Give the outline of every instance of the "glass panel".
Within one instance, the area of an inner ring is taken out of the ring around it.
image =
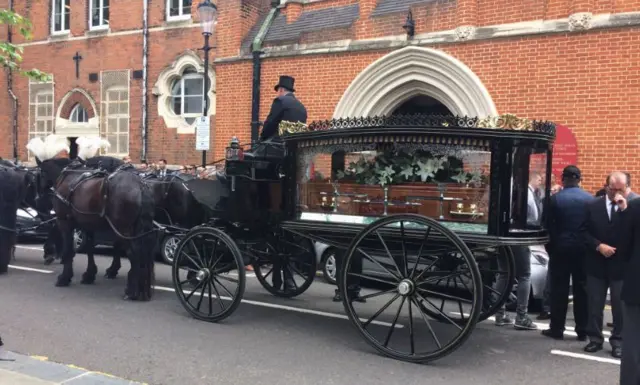
[[[62,22],[62,4],[63,0],[54,0],[54,31],[61,31],[62,29],[61,20]]]
[[[129,99],[128,91],[120,91],[119,94],[119,101],[128,101]]]
[[[64,19],[64,29],[67,30],[69,29],[70,23],[70,0],[65,0]]]
[[[108,101],[116,101],[118,100],[119,92],[117,91],[108,91],[107,95]]]
[[[182,5],[183,5],[182,9],[182,13],[185,15],[191,14],[191,12],[192,0],[182,0]]]
[[[182,92],[182,83],[181,79],[179,79],[175,81],[172,87],[171,95],[174,96],[181,96]]]
[[[91,12],[92,10],[91,17],[91,25],[95,27],[100,25],[100,0],[92,0],[91,7],[92,5]]]
[[[107,126],[106,131],[109,133],[116,133],[118,128],[117,123],[117,118],[108,118],[107,121]]]
[[[118,138],[117,134],[107,134],[106,138],[110,144],[110,148],[109,152],[113,153],[116,152],[117,152]]]
[[[172,16],[178,16],[180,15],[180,11],[179,0],[169,0],[169,8],[170,6],[169,15]]]
[[[369,223],[382,216],[400,213],[415,213],[437,219],[456,231],[487,233],[489,194],[490,152],[483,148],[457,146],[453,147],[439,144],[420,144],[402,149],[372,145],[349,144],[320,146],[300,149],[299,160],[300,167],[297,173],[300,186],[298,202],[303,211],[301,219],[325,221]]]
[[[108,102],[107,114],[110,115],[118,114],[119,110],[118,105],[118,103],[110,102],[109,104]]]
[[[46,129],[47,133],[49,133],[53,132],[53,120],[47,120],[46,123]]]
[[[174,114],[178,115],[182,115],[182,102],[181,97],[173,97],[172,108]]]
[[[186,124],[190,124],[190,125],[194,123],[196,119],[195,117],[190,117],[183,119],[188,123]]]
[[[128,125],[129,119],[127,118],[121,118],[119,119],[118,132],[123,133],[128,133]]]
[[[103,24],[108,26],[109,22],[110,13],[109,8],[109,0],[103,0],[103,16],[102,14],[103,20]]]
[[[53,113],[53,106],[51,104],[47,104],[45,107],[46,112],[45,116],[50,117],[52,117]]]
[[[118,136],[118,152],[121,153],[128,153],[129,143],[129,136],[126,134],[122,135],[122,134]]]
[[[511,216],[510,231],[539,230],[543,219],[544,211],[544,201],[549,192],[546,187],[546,183],[547,149],[540,149],[532,148],[528,145],[524,145],[514,148],[512,175],[511,206]]]
[[[46,94],[46,102],[49,103],[53,103],[53,94]]]
[[[46,128],[46,122],[41,120],[42,121],[36,121],[36,131],[39,132],[45,132]]]
[[[123,102],[119,103],[119,113],[124,115],[128,115],[129,113],[129,103],[127,102]]]
[[[37,117],[42,117],[47,116],[47,106],[45,106],[39,105],[38,107],[37,105],[36,116]]]
[[[38,94],[36,97],[36,103],[39,104],[45,104],[47,101],[47,95],[45,94]]]
[[[184,114],[197,114],[203,112],[203,101],[201,96],[193,96],[189,97],[185,96],[184,99]]]
[[[185,96],[199,96],[202,98],[204,86],[203,83],[203,78],[191,78],[189,79],[185,79],[184,82],[185,92],[184,90]]]

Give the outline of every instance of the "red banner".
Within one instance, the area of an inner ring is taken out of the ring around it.
[[[555,177],[557,182],[561,180],[562,170],[569,165],[577,165],[578,157],[578,152],[577,141],[574,134],[569,127],[557,124],[556,127],[556,138],[554,144],[552,158],[552,173]]]

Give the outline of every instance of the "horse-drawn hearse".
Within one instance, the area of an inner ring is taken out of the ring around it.
[[[173,267],[173,279],[177,295],[187,311],[198,319],[216,322],[229,317],[240,305],[245,289],[245,266],[251,264],[260,283],[275,296],[292,297],[302,294],[314,280],[316,265],[313,242],[325,243],[341,250],[337,281],[346,315],[366,341],[381,353],[403,361],[428,362],[450,354],[467,339],[477,323],[495,313],[506,302],[514,282],[514,259],[510,247],[546,244],[549,235],[540,223],[527,222],[528,183],[531,172],[546,176],[545,197],[549,195],[554,124],[506,115],[482,119],[462,117],[414,115],[321,121],[307,125],[283,122],[280,127],[280,140],[259,143],[246,152],[235,143],[227,149],[225,167],[215,180],[196,180],[185,182],[194,196],[209,212],[210,221],[187,232],[177,247]],[[358,289],[363,281],[375,284],[372,289]],[[375,268],[362,270],[363,260]]]

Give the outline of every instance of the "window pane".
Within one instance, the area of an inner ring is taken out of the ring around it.
[[[100,0],[92,0],[91,7],[92,5],[91,21],[91,25],[95,27],[100,25]]]
[[[185,121],[189,124],[193,124],[195,122],[196,118],[194,117],[190,118],[185,118]]]
[[[107,104],[107,115],[113,115],[118,113],[118,104],[116,103],[111,102]]]
[[[64,29],[67,30],[69,29],[70,23],[70,0],[65,0],[64,19]]]
[[[172,107],[173,111],[176,115],[181,115],[182,113],[182,105],[181,98],[179,97],[173,97]]]
[[[108,25],[109,23],[109,0],[103,0],[103,23],[104,25]]]
[[[126,115],[130,114],[129,113],[129,103],[127,102],[120,102],[119,105],[119,114]]]
[[[42,104],[46,103],[47,99],[47,95],[43,94],[38,94],[36,97],[36,103],[38,104]]]
[[[62,30],[61,22],[62,6],[62,1],[64,0],[54,0],[54,31],[58,31]]]
[[[203,102],[202,97],[198,96],[194,97],[186,97],[185,95],[184,102],[185,104],[184,109],[184,113],[187,114],[195,114],[202,113],[203,111]]]
[[[183,14],[186,15],[191,14],[191,10],[192,0],[182,0],[183,9],[182,10]]]
[[[43,116],[51,117],[53,114],[53,108],[51,104],[47,104],[45,107],[45,115]]]
[[[119,135],[118,140],[118,152],[121,153],[128,153],[129,141],[129,137],[126,133],[125,135]]]
[[[129,129],[128,128],[128,118],[121,118],[119,119],[118,132],[121,133],[128,133]]]
[[[169,0],[170,8],[169,16],[179,16],[180,13],[179,0]]]
[[[46,106],[37,106],[36,115],[36,117],[42,117],[47,115],[47,110]]]
[[[107,95],[108,101],[113,101],[118,100],[118,91],[108,91]]]
[[[117,118],[108,118],[107,121],[107,126],[106,131],[109,133],[113,133],[117,132]]]
[[[124,101],[128,101],[129,97],[128,95],[128,91],[120,91],[119,95],[119,99],[117,100]]]
[[[197,79],[185,79],[184,83],[185,85],[185,96],[197,96],[195,95],[202,97],[203,93],[203,80],[204,79],[201,78]]]
[[[115,153],[113,152],[117,152],[117,135],[115,134],[107,134],[107,136],[106,137],[111,146],[110,147],[110,152]]]
[[[46,97],[46,102],[49,103],[53,103],[53,95],[51,94],[47,94]]]
[[[46,126],[45,121],[36,121],[36,131],[39,132],[43,132],[46,130]]]
[[[46,129],[47,133],[53,132],[53,120],[47,120],[46,123]]]
[[[175,81],[172,87],[171,95],[174,96],[180,96],[182,92],[182,81],[179,79]]]

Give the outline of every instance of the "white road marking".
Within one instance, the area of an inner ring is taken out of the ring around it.
[[[575,328],[570,326],[566,326],[567,330],[564,331],[564,335],[577,337],[577,333],[575,332]],[[550,325],[546,323],[542,323],[534,322],[532,323],[537,326],[537,328],[541,330],[548,329]],[[604,332],[603,330],[603,335],[607,336],[611,336],[611,332],[605,330]],[[458,316],[461,314],[458,312],[449,312],[450,315]],[[495,322],[495,317],[491,317],[487,318],[487,321]],[[465,317],[469,317],[470,315],[466,313],[462,313]]]
[[[17,270],[21,270],[35,272],[41,273],[48,274],[54,273],[54,271],[46,270],[39,269],[26,267],[13,265],[8,265],[9,268],[12,268]]]
[[[29,250],[43,251],[44,250],[43,247],[26,246],[20,245],[16,245],[16,248],[24,249]]]
[[[94,373],[95,372],[88,371],[81,374],[66,380],[60,383],[60,385],[68,384],[69,383],[77,379]]]
[[[327,317],[332,318],[344,319],[348,320],[349,319],[346,315],[306,309],[283,305],[256,301],[244,299],[240,302],[253,305],[284,310]],[[175,292],[174,288],[159,286],[153,287],[158,290],[170,292]],[[370,323],[388,327],[392,325],[390,323],[375,320]],[[396,324],[394,328],[404,328],[404,325]],[[219,298],[226,300],[231,300],[230,297],[222,296]],[[361,319],[362,323],[366,321],[366,319]],[[194,294],[199,295],[199,292]]]
[[[551,350],[550,354],[569,357],[576,358],[605,363],[620,365],[621,361],[618,359],[599,357],[598,356],[582,354],[564,351],[558,350]]]

